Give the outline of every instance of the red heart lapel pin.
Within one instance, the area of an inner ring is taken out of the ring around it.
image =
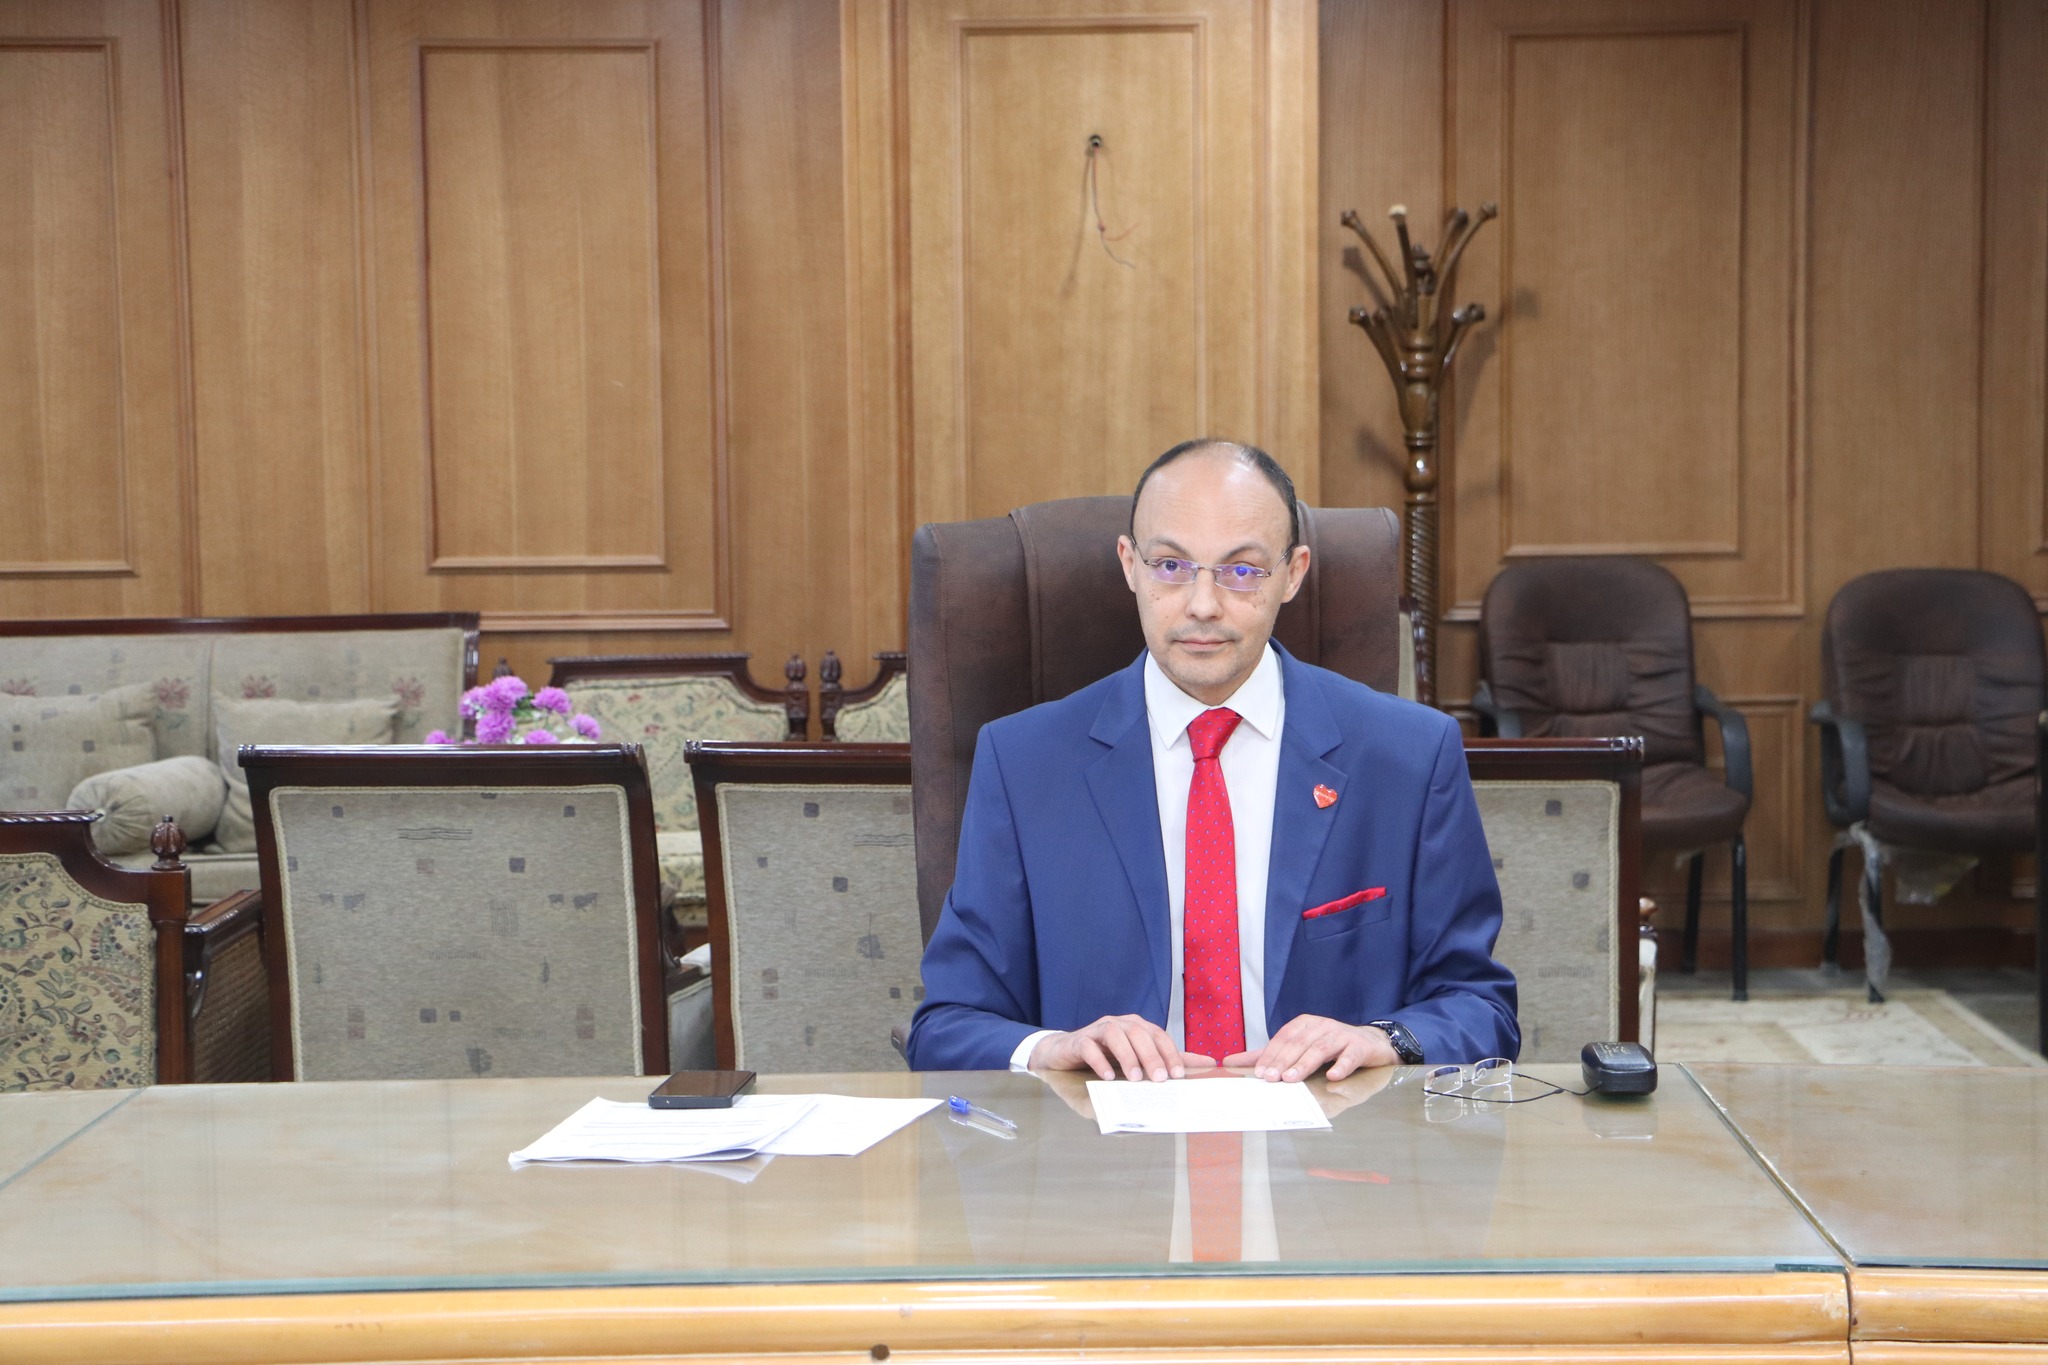
[[[1327,808],[1335,803],[1338,799],[1338,793],[1327,785],[1317,784],[1313,790],[1314,799],[1319,808]]]

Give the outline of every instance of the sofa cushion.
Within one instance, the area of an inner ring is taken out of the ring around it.
[[[0,692],[41,697],[75,696],[139,684],[148,686],[155,701],[156,758],[191,754],[212,757],[207,701],[211,691],[209,669],[214,637],[206,634],[173,634],[153,635],[13,636],[0,641]]]
[[[172,816],[190,844],[212,835],[226,798],[226,781],[219,766],[211,759],[186,755],[104,772],[86,778],[73,789],[66,804],[71,809],[98,810],[103,818],[93,826],[93,839],[102,854],[138,853],[147,850],[155,826],[164,815]]]
[[[236,757],[240,745],[351,745],[391,743],[399,705],[394,697],[324,702],[257,698],[233,698],[216,694],[213,703],[220,766],[228,783],[226,800],[214,836],[221,851],[246,854],[256,850],[256,834],[247,780]]]
[[[90,695],[45,697],[0,695],[0,810],[58,810],[81,781],[94,774],[154,761],[156,741],[151,725],[155,705],[149,685],[133,685]]]
[[[419,744],[432,729],[456,730],[459,720],[458,703],[465,675],[466,632],[459,628],[433,629],[224,633],[215,638],[212,671],[214,693],[231,698],[311,701],[384,700],[395,704],[394,742]]]

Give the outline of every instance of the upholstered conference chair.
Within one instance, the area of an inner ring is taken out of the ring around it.
[[[1689,603],[1682,585],[1667,570],[1645,559],[1582,557],[1520,561],[1500,570],[1482,599],[1479,651],[1481,682],[1472,702],[1488,729],[1503,737],[1638,735],[1645,740],[1640,822],[1646,850],[1679,852],[1689,863],[1683,966],[1688,973],[1696,967],[1704,847],[1730,842],[1732,869],[1733,999],[1747,999],[1747,877],[1743,826],[1754,790],[1746,721],[1695,680]],[[1721,734],[1724,774],[1706,768],[1703,717],[1713,717]]]
[[[635,745],[241,748],[256,817],[266,957],[271,977],[274,1070],[278,1078],[312,1080],[656,1074],[669,1070],[652,804],[641,750]]]
[[[1882,873],[1927,866],[1926,889],[1899,885],[1905,894],[1933,896],[1962,869],[1953,861],[1946,872],[1920,854],[1977,855],[2030,851],[2036,835],[2036,721],[2044,696],[2044,639],[2035,604],[2024,587],[1994,573],[1960,569],[1894,569],[1864,575],[1841,587],[1829,605],[1822,636],[1822,699],[1810,716],[1822,729],[1822,794],[1829,820],[1844,833],[1830,858],[1824,961],[1837,961],[1842,863],[1847,842],[1864,848],[1865,957],[1871,999],[1880,999],[1889,954],[1882,936]]]
[[[1131,663],[1145,647],[1137,611],[1114,550],[1117,536],[1128,530],[1130,498],[1119,495],[1051,501],[1019,508],[1004,517],[923,526],[913,539],[909,663],[918,896],[924,936],[930,936],[953,878],[962,813],[978,731],[991,720],[1070,693]],[[1302,534],[1312,553],[1312,568],[1299,594],[1280,612],[1275,638],[1296,656],[1391,693],[1396,689],[1399,526],[1386,509],[1303,509]]]
[[[95,811],[0,813],[0,1091],[132,1087],[199,1080],[262,1079],[264,1071],[237,1067],[235,1014],[260,1012],[263,997],[248,991],[235,963],[255,953],[255,907],[243,898],[227,899],[188,917],[189,873],[180,859],[185,840],[175,824],[165,820],[154,832],[155,867],[141,872],[114,867],[100,856],[90,837]],[[232,944],[226,975],[238,978],[212,993],[213,1010],[199,1012]]]
[[[1639,933],[1640,793],[1643,743],[1632,738],[1484,739],[1468,742],[1466,758],[1502,897],[1504,925],[1494,955],[1515,973],[1524,1062],[1570,1062],[1588,1041],[1614,1040],[1649,1042],[1654,1014],[1654,953],[1643,954]]]
[[[908,1016],[921,995],[921,929],[916,903],[910,748],[900,743],[752,744],[709,742],[688,747],[705,838],[716,1051],[720,1067],[782,1072],[896,1070],[902,1063],[890,1040],[892,1027]]]

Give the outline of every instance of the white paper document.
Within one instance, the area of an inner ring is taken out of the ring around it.
[[[651,1162],[740,1159],[753,1156],[800,1121],[817,1103],[814,1096],[757,1096],[743,1106],[706,1109],[656,1109],[645,1104],[594,1099],[534,1143],[509,1156],[514,1167],[531,1162],[570,1161]]]
[[[760,1149],[767,1154],[799,1156],[857,1155],[942,1104],[938,1099],[871,1098],[835,1095],[814,1095],[794,1097],[815,1101],[815,1106],[792,1126]],[[742,1096],[736,1103],[743,1106],[785,1096]]]
[[[1218,1077],[1163,1081],[1089,1081],[1086,1086],[1101,1132],[1174,1133],[1238,1132],[1321,1129],[1332,1126],[1305,1083],[1268,1082],[1254,1077]]]
[[[645,1104],[593,1099],[553,1130],[508,1158],[514,1168],[531,1162],[658,1162],[739,1161],[776,1155],[857,1155],[939,1105],[936,1099],[869,1098],[833,1095],[744,1095],[727,1109],[656,1109]]]

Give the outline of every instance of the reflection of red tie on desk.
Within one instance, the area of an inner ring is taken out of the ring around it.
[[[1242,718],[1227,708],[1212,708],[1191,721],[1187,731],[1195,761],[1187,808],[1183,932],[1186,1050],[1220,1061],[1244,1049],[1234,832],[1229,801],[1218,755]]]
[[[1187,1148],[1191,1249],[1193,1262],[1234,1262],[1243,1259],[1243,1133],[1199,1133],[1187,1135]]]

